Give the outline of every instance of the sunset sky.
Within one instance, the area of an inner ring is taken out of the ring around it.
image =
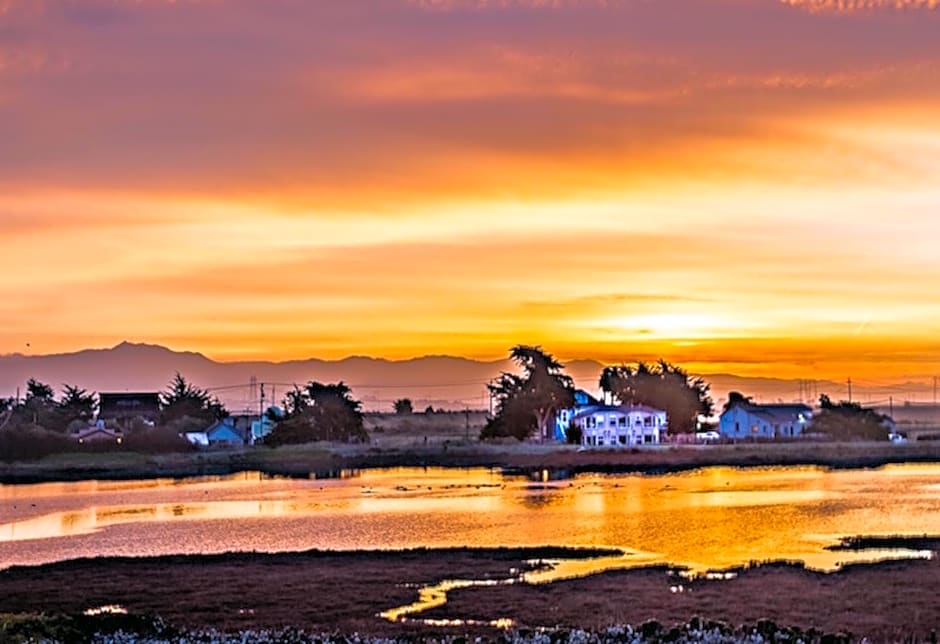
[[[338,357],[357,354],[399,358],[438,353],[497,359],[517,342],[540,344],[564,359],[593,358],[608,362],[666,357],[699,372],[885,380],[940,375],[940,0],[0,0],[0,353],[49,353],[112,345],[126,339],[200,351],[216,359]]]

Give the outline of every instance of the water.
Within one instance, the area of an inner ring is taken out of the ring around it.
[[[643,563],[668,563],[688,566],[694,571],[716,570],[767,559],[799,560],[816,569],[830,570],[845,562],[915,554],[903,551],[857,553],[828,551],[824,548],[844,536],[872,534],[940,534],[940,465],[902,465],[873,470],[826,471],[816,468],[775,468],[744,470],[717,468],[665,476],[617,476],[583,475],[570,480],[536,482],[490,470],[398,469],[369,471],[331,480],[267,479],[256,473],[184,480],[61,483],[0,487],[0,568],[100,555],[146,555],[257,550],[270,552],[312,549],[378,549],[465,546],[607,546],[623,549],[628,555],[606,563],[613,567]],[[597,563],[563,562],[550,577],[572,576],[596,569]]]

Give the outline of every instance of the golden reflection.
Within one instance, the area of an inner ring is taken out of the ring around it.
[[[475,587],[489,587],[516,583],[517,579],[509,579],[505,580],[447,580],[433,585],[420,588],[418,594],[418,600],[411,604],[381,612],[380,617],[393,622],[402,621],[412,616],[446,604],[447,600],[447,593],[453,590]],[[421,620],[424,624],[433,625],[455,625],[475,623],[462,620]],[[498,620],[488,623],[492,625],[507,623],[511,626],[511,620]]]
[[[128,610],[124,607],[120,605],[105,605],[85,610],[83,614],[87,616],[114,615],[124,615],[128,614]]]
[[[626,557],[601,563],[559,562],[553,575],[579,575],[599,565],[630,566],[639,562],[678,564],[696,571],[732,569],[752,561],[799,560],[820,570],[831,570],[842,562],[923,554],[899,551],[852,553],[824,550],[844,536],[872,534],[940,534],[940,513],[936,512],[940,480],[940,465],[891,466],[873,471],[826,471],[815,468],[774,468],[743,470],[715,468],[667,476],[585,475],[559,481],[555,473],[538,471],[536,478],[505,476],[491,470],[398,469],[363,472],[353,479],[269,479],[258,476],[149,482],[55,484],[50,486],[0,487],[0,559],[7,565],[26,564],[105,554],[132,555],[236,550],[363,549],[438,547],[601,546],[622,549]]]

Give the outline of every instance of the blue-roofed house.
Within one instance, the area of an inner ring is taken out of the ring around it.
[[[256,418],[251,424],[250,433],[250,441],[252,445],[262,443],[267,436],[272,432],[279,420],[283,420],[285,416],[284,412],[280,407],[272,406],[260,418]]]
[[[600,401],[583,389],[579,389],[574,392],[575,404],[573,408],[560,410],[556,416],[555,421],[555,439],[562,442],[567,442],[568,429],[572,418],[581,411],[593,406],[599,405]]]
[[[245,445],[248,437],[247,432],[238,426],[234,417],[228,417],[214,423],[202,432],[189,432],[184,436],[191,444],[203,447],[241,447]]]
[[[719,432],[723,438],[737,439],[754,438],[762,439],[793,438],[802,435],[812,420],[814,410],[805,404],[756,404],[745,400],[732,403],[720,416]]]

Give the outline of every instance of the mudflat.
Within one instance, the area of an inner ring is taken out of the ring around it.
[[[378,613],[416,601],[420,588],[447,579],[510,579],[520,570],[539,565],[532,560],[601,556],[606,552],[548,548],[524,549],[464,549],[363,552],[322,552],[84,559],[35,567],[13,568],[0,572],[0,613],[80,612],[103,605],[120,605],[132,614],[155,614],[180,627],[234,630],[295,626],[313,632],[357,633],[384,636],[478,634],[496,634],[492,627],[481,625],[440,626],[419,621],[392,624]],[[842,631],[874,641],[929,640],[931,631],[940,627],[940,563],[936,558],[849,566],[831,575],[810,571],[795,563],[773,563],[737,570],[731,579],[685,579],[676,569],[653,567],[611,572],[544,585],[510,584],[451,590],[446,604],[414,617],[444,620],[493,620],[510,617],[518,627],[600,628],[615,624],[639,624],[654,619],[666,625],[685,622],[696,616],[736,625],[768,618],[776,623],[831,632]],[[940,548],[940,538],[921,538],[916,547]],[[903,547],[906,541],[894,539],[890,545]]]

